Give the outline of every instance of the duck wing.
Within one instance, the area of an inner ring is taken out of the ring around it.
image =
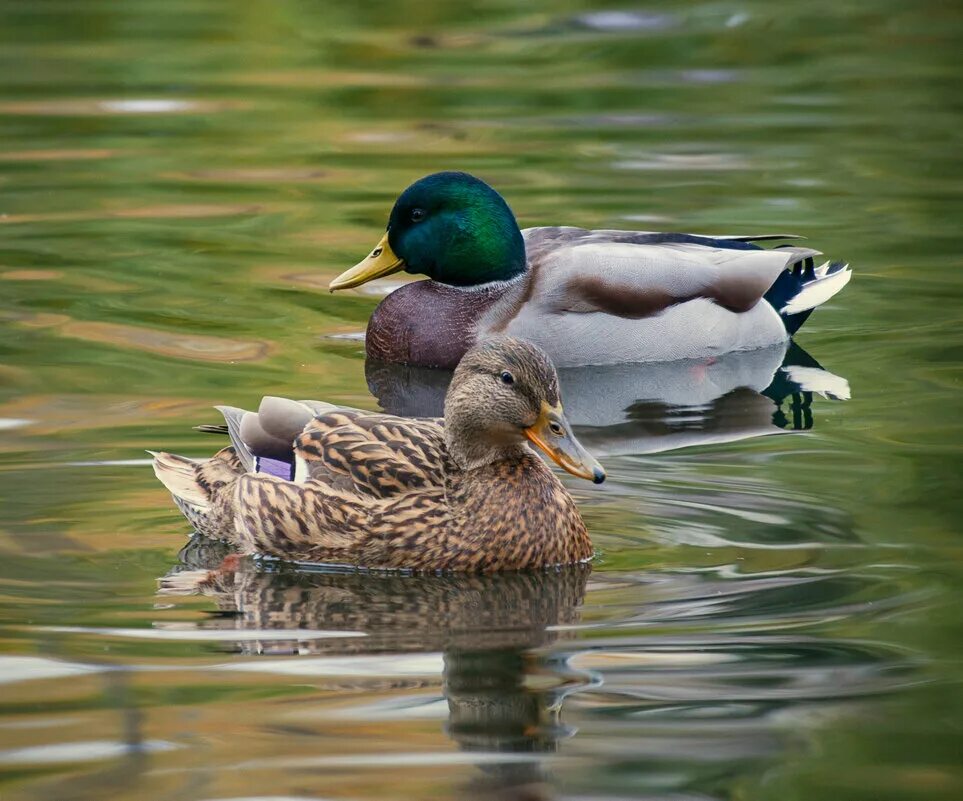
[[[559,313],[602,312],[634,320],[658,314],[671,306],[704,297],[737,314],[754,308],[784,271],[818,254],[815,250],[790,246],[765,250],[746,241],[744,237],[722,238],[702,237],[693,235],[561,228],[557,229],[528,229],[526,243],[536,284],[533,293],[548,311]]]
[[[224,415],[225,425],[197,427],[208,433],[228,434],[243,472],[258,473],[267,472],[302,483],[309,478],[322,482],[333,489],[370,498],[382,498],[410,491],[444,486],[444,468],[447,454],[441,418],[405,418],[353,409],[317,401],[296,401],[266,395],[255,412],[227,406],[216,407]],[[276,468],[267,467],[269,459]]]
[[[444,546],[444,536],[450,521],[444,488],[437,487],[408,491],[388,497],[377,498],[339,489],[325,481],[313,480],[297,483],[262,474],[245,473],[229,491],[230,523],[218,529],[223,537],[236,544],[245,553],[260,553],[298,561],[332,562],[381,567],[427,567],[439,559],[438,549]]]
[[[221,405],[215,407],[223,416],[225,424],[202,424],[193,427],[196,432],[228,436],[239,460],[246,471],[259,472],[259,460],[264,458],[293,464],[294,455],[292,445],[294,439],[313,416],[342,408],[326,402],[308,400],[296,401],[273,396],[263,396],[257,411],[249,411],[235,407]]]
[[[298,477],[315,479],[336,488],[367,497],[385,498],[418,491],[443,488],[447,453],[441,421],[437,419],[414,419],[350,410],[339,410],[311,418],[293,444],[300,470]]]
[[[167,453],[152,453],[155,474],[173,494],[177,505],[198,532],[230,541],[244,553],[261,553],[284,558],[391,567],[429,567],[442,561],[450,524],[445,485],[448,458],[441,419],[409,419],[342,408],[318,402],[265,398],[256,412],[221,406],[226,426],[207,429],[228,434],[233,444],[208,459],[198,460]],[[297,462],[298,468],[294,482],[263,468],[265,459]]]

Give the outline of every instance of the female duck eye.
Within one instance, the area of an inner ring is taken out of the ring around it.
[[[503,371],[500,375],[500,379],[504,385],[513,385],[515,380],[513,375],[507,371]]]
[[[424,219],[425,215],[425,211],[419,208],[414,208],[411,213],[411,220],[417,223]]]

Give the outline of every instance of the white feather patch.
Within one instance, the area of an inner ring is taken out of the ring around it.
[[[188,458],[162,452],[147,451],[153,456],[153,468],[156,476],[176,498],[203,509],[209,507],[209,498],[202,488],[197,483],[195,470],[196,462]]]
[[[294,482],[300,484],[305,483],[309,477],[307,462],[299,455],[295,455],[295,467]]]
[[[783,368],[790,381],[800,386],[803,391],[814,392],[832,400],[849,400],[851,396],[850,386],[846,379],[820,368],[794,365]]]
[[[851,278],[853,273],[845,267],[839,271],[823,278],[819,278],[804,285],[800,292],[787,303],[780,311],[784,314],[794,314],[815,308],[828,300],[844,288]]]

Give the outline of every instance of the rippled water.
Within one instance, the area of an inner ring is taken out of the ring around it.
[[[586,3],[368,4],[8,0],[0,10],[0,795],[6,799],[670,799],[957,798],[963,790],[961,771],[959,443],[961,138],[958,67],[963,17],[951,3],[710,3],[591,6]],[[505,194],[524,225],[554,224],[727,233],[793,232],[855,268],[853,284],[805,325],[796,347],[696,363],[565,371],[562,388],[585,442],[603,458],[612,480],[597,488],[571,481],[600,554],[590,569],[482,578],[288,571],[268,562],[210,574],[224,556],[217,545],[193,541],[145,462],[145,447],[200,454],[213,446],[190,426],[215,420],[212,403],[252,406],[265,392],[413,414],[436,413],[447,376],[365,363],[358,335],[385,286],[329,296],[326,282],[371,249],[395,194],[417,176],[446,167],[478,172]]]

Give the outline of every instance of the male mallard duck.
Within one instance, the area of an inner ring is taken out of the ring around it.
[[[331,290],[346,289],[398,271],[427,275],[431,280],[407,284],[388,295],[375,310],[367,328],[366,351],[373,360],[452,368],[471,345],[492,335],[505,334],[525,339],[540,346],[558,366],[676,360],[758,348],[785,341],[800,327],[814,308],[842,290],[852,274],[838,261],[813,267],[817,251],[799,247],[759,248],[753,241],[796,238],[784,235],[706,237],[696,235],[553,227],[520,229],[506,201],[483,181],[462,172],[440,172],[417,181],[401,194],[391,212],[385,235],[368,257],[330,283]]]
[[[202,533],[230,541],[246,553],[262,553],[287,559],[347,563],[366,567],[432,569],[486,572],[579,562],[592,556],[591,543],[572,498],[552,472],[528,447],[531,442],[572,474],[600,483],[606,477],[601,467],[576,440],[561,408],[556,371],[544,353],[529,344],[512,338],[496,338],[473,347],[459,363],[446,396],[444,419],[408,418],[267,398],[257,414],[223,408],[233,445],[201,462],[167,453],[154,453],[154,470],[190,522]],[[255,472],[257,457],[291,456],[291,442],[298,467],[293,480]]]

